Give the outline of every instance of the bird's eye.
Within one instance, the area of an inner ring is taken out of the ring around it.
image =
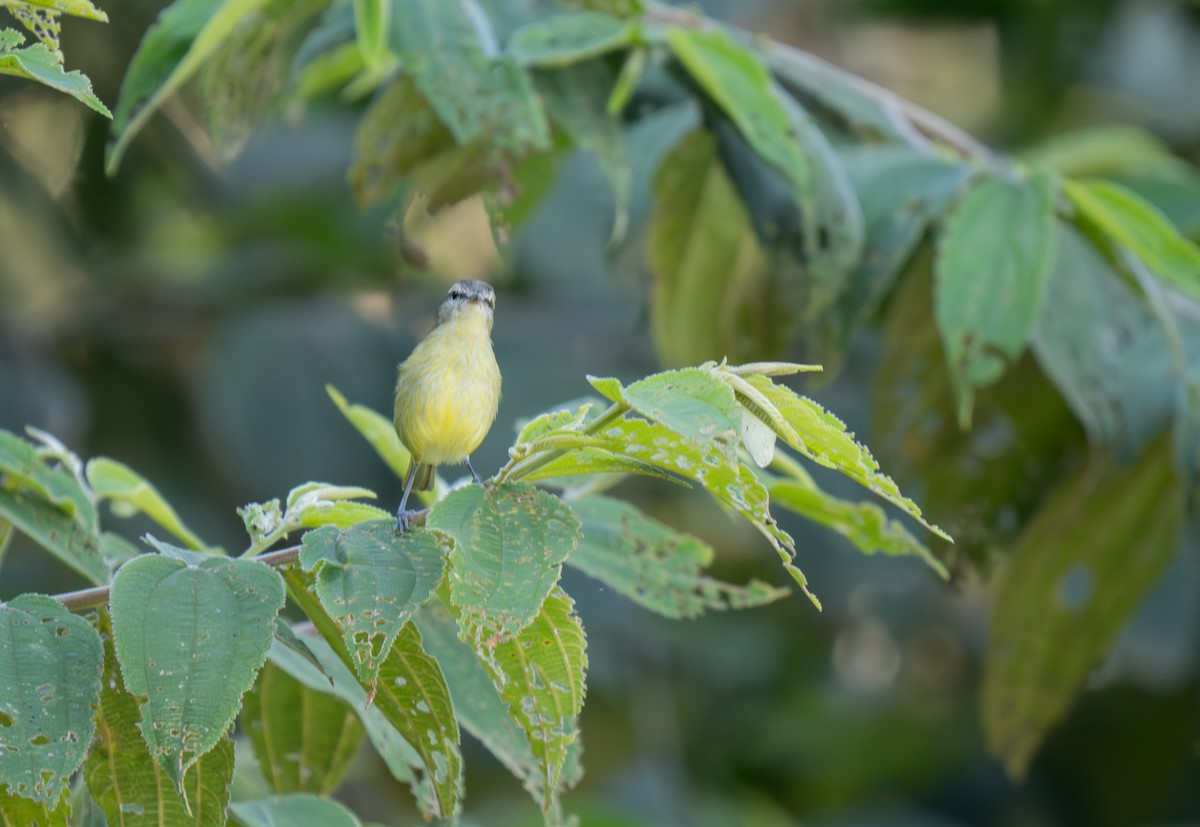
[[[465,294],[460,290],[456,289],[452,289],[449,293],[449,297],[453,299],[460,299],[465,298]]]

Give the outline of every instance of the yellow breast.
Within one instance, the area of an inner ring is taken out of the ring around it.
[[[500,398],[501,378],[483,316],[465,314],[435,328],[400,366],[395,398],[394,423],[398,434],[418,462],[434,465],[461,463],[483,441],[495,418]]]

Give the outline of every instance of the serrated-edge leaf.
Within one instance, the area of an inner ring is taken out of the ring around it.
[[[7,48],[0,43],[0,74],[6,74],[33,80],[71,96],[95,111],[111,119],[112,114],[102,101],[94,94],[90,79],[79,71],[66,71],[60,63],[57,55],[43,43],[36,43],[22,48]]]

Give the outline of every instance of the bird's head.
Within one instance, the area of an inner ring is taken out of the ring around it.
[[[454,282],[438,310],[438,324],[478,314],[485,320],[488,330],[492,328],[495,303],[495,292],[491,285],[477,279],[465,279]]]

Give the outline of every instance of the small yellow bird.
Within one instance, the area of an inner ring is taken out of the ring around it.
[[[438,309],[437,324],[399,367],[394,406],[394,424],[397,434],[412,456],[397,517],[399,531],[407,531],[411,512],[405,510],[411,491],[431,489],[435,466],[465,462],[477,484],[481,481],[469,461],[469,454],[480,445],[495,420],[501,393],[501,376],[491,342],[496,292],[484,281],[469,279],[454,283]]]

